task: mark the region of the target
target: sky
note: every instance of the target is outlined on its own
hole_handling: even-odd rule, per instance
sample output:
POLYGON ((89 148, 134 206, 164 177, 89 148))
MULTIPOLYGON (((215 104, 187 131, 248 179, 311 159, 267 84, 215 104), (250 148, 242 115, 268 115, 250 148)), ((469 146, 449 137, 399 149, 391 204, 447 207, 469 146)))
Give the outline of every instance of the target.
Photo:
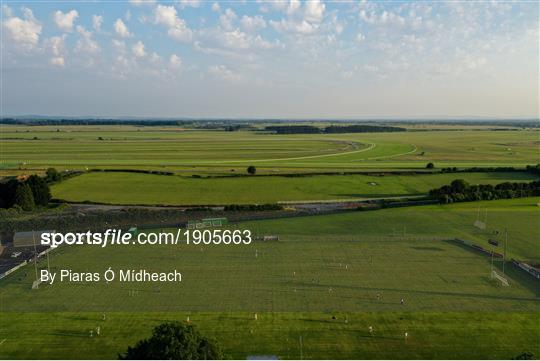
POLYGON ((504 118, 539 118, 539 3, 535 1, 325 1, 321 0, 247 1, 204 1, 200 0, 150 1, 1 1, 1 115, 182 117, 295 118, 456 118, 479 117, 504 118))

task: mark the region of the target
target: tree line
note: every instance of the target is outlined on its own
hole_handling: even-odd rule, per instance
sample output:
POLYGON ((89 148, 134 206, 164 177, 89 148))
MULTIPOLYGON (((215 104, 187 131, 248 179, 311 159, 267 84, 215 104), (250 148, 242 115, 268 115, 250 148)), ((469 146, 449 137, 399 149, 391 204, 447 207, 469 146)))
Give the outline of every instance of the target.
POLYGON ((51 199, 51 195, 49 183, 61 181, 63 175, 52 168, 48 168, 44 177, 39 176, 34 174, 26 178, 10 178, 3 182, 0 182, 0 208, 19 208, 25 211, 31 211, 38 207, 46 207, 51 199))
POLYGON ((445 185, 439 188, 433 189, 429 192, 430 197, 437 199, 440 203, 445 204, 456 202, 476 201, 485 200, 507 199, 536 196, 540 196, 540 181, 533 181, 528 183, 506 182, 495 185, 484 184, 482 185, 471 185, 462 179, 456 179, 449 184, 451 185, 445 185))
POLYGON ((353 125, 341 126, 333 125, 322 128, 309 125, 288 125, 286 126, 266 126, 263 130, 273 132, 277 134, 325 134, 348 133, 360 133, 383 132, 400 132, 407 130, 404 128, 391 126, 367 125, 353 125))
POLYGON ((540 176, 540 164, 535 164, 537 165, 527 165, 526 168, 527 171, 534 174, 539 174, 540 176))

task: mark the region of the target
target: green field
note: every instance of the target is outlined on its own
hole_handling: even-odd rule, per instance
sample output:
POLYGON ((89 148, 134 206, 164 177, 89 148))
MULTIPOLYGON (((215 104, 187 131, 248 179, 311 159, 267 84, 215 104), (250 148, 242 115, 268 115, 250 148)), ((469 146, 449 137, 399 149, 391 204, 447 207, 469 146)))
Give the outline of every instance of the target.
MULTIPOLYGON (((242 246, 88 246, 63 246, 49 253, 52 271, 103 272, 109 268, 157 271, 179 270, 184 275, 181 283, 127 283, 115 282, 42 284, 38 290, 30 290, 35 274, 31 264, 0 281, 0 358, 114 358, 128 346, 148 335, 154 325, 167 320, 186 320, 188 316, 205 334, 216 338, 232 358, 243 359, 250 355, 276 355, 281 358, 452 359, 508 359, 526 351, 540 356, 540 282, 508 263, 505 267, 509 288, 490 277, 491 257, 451 241, 458 237, 503 254, 504 234, 508 231, 507 256, 540 265, 540 196, 520 199, 408 207, 247 222, 228 225, 233 228, 250 229, 256 235, 279 235, 279 242, 258 242, 242 246), (488 225, 484 231, 472 226, 478 217, 488 225), (89 331, 100 325, 103 335, 90 338, 89 331), (488 244, 489 239, 499 240, 499 248, 488 244)), ((188 130, 175 127, 89 126, 3 126, 0 135, 0 175, 39 173, 52 166, 61 170, 114 169, 166 170, 176 174, 169 176, 121 172, 89 172, 52 185, 53 197, 75 202, 89 201, 115 204, 182 205, 257 203, 418 196, 461 177, 472 184, 532 181, 539 178, 524 172, 493 172, 411 175, 322 175, 284 176, 291 173, 336 172, 371 170, 423 170, 429 161, 438 167, 524 166, 539 163, 540 132, 532 130, 455 130, 323 135, 277 135, 245 131, 235 132, 188 130), (244 174, 248 165, 257 166, 257 176, 227 177, 205 177, 244 174)), ((45 259, 39 260, 38 269, 48 267, 45 259)), ((501 261, 492 265, 502 275, 501 261)))
POLYGON ((0 313, 0 357, 12 359, 30 359, 38 357, 45 359, 79 359, 83 358, 112 359, 141 338, 149 336, 151 328, 162 322, 174 320, 185 321, 188 315, 204 334, 218 339, 227 353, 235 359, 244 359, 249 355, 276 355, 286 359, 510 359, 526 351, 538 355, 540 351, 540 313, 446 312, 422 312, 288 313, 258 313, 258 321, 254 321, 252 312, 203 313, 108 313, 105 322, 101 321, 102 313, 79 313, 0 313), (100 325, 103 336, 90 338, 89 331, 100 325), (368 326, 374 327, 374 335, 369 335, 368 326), (409 332, 410 336, 405 342, 403 332, 409 332))
POLYGON ((74 272, 93 271, 103 273, 112 265, 114 269, 145 269, 149 271, 162 272, 177 269, 185 274, 182 283, 129 283, 111 282, 60 284, 44 286, 36 292, 30 290, 35 275, 31 272, 6 279, 2 294, 5 311, 17 311, 68 312, 73 310, 102 312, 196 311, 200 312, 249 311, 253 312, 382 311, 397 311, 405 309, 409 311, 540 311, 540 287, 532 278, 512 268, 507 273, 513 286, 502 288, 490 280, 490 259, 442 241, 383 240, 375 241, 290 241, 273 244, 255 244, 243 247, 178 247, 114 247, 96 250, 89 247, 78 247, 53 253, 51 270, 56 271, 66 267, 74 272), (383 301, 377 302, 376 293, 383 294, 383 301), (399 305, 401 297, 407 300, 407 306, 399 305), (129 291, 138 291, 133 296, 129 291))
POLYGON ((287 239, 319 240, 338 239, 361 239, 384 240, 404 236, 413 239, 439 239, 458 238, 472 241, 488 249, 501 252, 504 230, 508 229, 508 256, 540 265, 540 214, 540 197, 519 199, 461 203, 449 205, 435 205, 388 209, 358 213, 346 213, 324 216, 260 221, 246 224, 261 233, 277 232, 287 239), (481 220, 486 221, 486 230, 480 230, 472 225, 478 217, 479 212, 481 220), (491 246, 488 242, 489 238, 500 240, 501 247, 491 246), (501 235, 494 235, 495 230, 500 231, 501 235))
POLYGON ((52 186, 53 197, 74 202, 89 201, 116 204, 139 204, 190 205, 213 204, 270 203, 284 201, 301 201, 368 198, 402 196, 413 196, 426 194, 429 190, 449 183, 455 179, 464 179, 471 184, 496 184, 508 181, 513 182, 531 181, 539 178, 533 174, 520 172, 469 173, 447 174, 367 176, 363 175, 326 175, 295 177, 273 176, 256 176, 209 178, 204 179, 187 177, 115 172, 95 172, 77 176, 52 186))
MULTIPOLYGON (((115 268, 147 268, 150 272, 178 268, 185 275, 181 285, 167 283, 123 284, 118 282, 44 285, 38 290, 30 290, 33 276, 30 268, 21 270, 1 281, 3 321, 0 330, 0 357, 24 357, 30 355, 44 357, 113 357, 133 341, 149 333, 151 326, 162 320, 183 319, 187 317, 221 342, 228 353, 239 359, 251 354, 276 354, 284 358, 299 358, 298 338, 303 337, 303 358, 510 358, 524 351, 539 352, 540 283, 512 266, 505 267, 510 287, 504 287, 490 278, 490 260, 487 256, 444 240, 455 236, 480 243, 488 238, 492 223, 509 228, 509 255, 538 262, 540 233, 537 225, 540 197, 442 206, 428 206, 243 223, 232 226, 251 229, 257 234, 280 234, 280 242, 258 242, 245 246, 133 246, 104 248, 85 246, 62 247, 51 253, 51 269, 69 268, 75 271, 103 271, 113 264, 115 268), (472 226, 478 206, 488 209, 488 229, 480 232, 472 226), (29 330, 38 324, 41 332, 30 348, 26 348, 29 330), (103 337, 89 339, 88 329, 102 325, 103 337), (377 331, 373 337, 366 330, 373 325, 377 331), (411 339, 404 341, 403 332, 411 332, 411 339), (59 345, 59 349, 39 346, 44 344, 59 345), (85 356, 75 353, 75 349, 87 350, 85 356), (101 313, 107 313, 107 321, 100 321, 101 313), (258 321, 253 320, 253 313, 259 313, 258 321)), ((501 263, 494 265, 501 273, 501 263)), ((45 260, 38 267, 46 267, 45 260)))
POLYGON ((253 132, 193 131, 170 127, 95 126, 51 127, 41 127, 3 126, 1 135, 2 153, 2 164, 9 164, 12 172, 17 172, 19 168, 42 170, 50 165, 62 169, 117 168, 162 169, 194 173, 220 173, 243 172, 247 165, 253 164, 266 172, 278 172, 372 168, 385 169, 423 168, 427 162, 435 162, 439 167, 500 166, 520 166, 537 163, 540 140, 538 131, 528 130, 502 131, 418 131, 403 133, 370 133, 319 135, 276 135, 253 132))
MULTIPOLYGON (((489 282, 490 258, 446 241, 457 237, 484 245, 495 227, 508 227, 509 236, 508 256, 536 263, 540 262, 540 232, 535 221, 540 215, 539 198, 496 201, 474 204, 488 209, 488 229, 481 231, 472 226, 477 213, 473 205, 427 206, 261 221, 236 225, 243 229, 250 229, 256 234, 278 234, 280 242, 257 242, 244 246, 149 245, 111 246, 106 248, 87 246, 60 247, 51 254, 51 269, 67 268, 79 272, 90 270, 103 273, 111 264, 118 269, 145 268, 161 272, 177 268, 187 275, 180 287, 174 283, 152 283, 135 286, 121 283, 73 284, 59 284, 45 287, 37 291, 30 291, 34 273, 20 271, 2 282, 5 311, 43 311, 52 312, 77 310, 86 311, 305 311, 356 310, 375 311, 397 311, 402 308, 398 301, 404 297, 408 299, 408 311, 439 311, 492 310, 539 311, 539 283, 511 268, 509 276, 515 279, 511 288, 501 288, 489 282), (384 290, 386 303, 375 301, 375 294, 384 290), (134 297, 125 297, 135 288, 141 292, 134 297)), ((46 267, 44 259, 40 267, 46 267)))

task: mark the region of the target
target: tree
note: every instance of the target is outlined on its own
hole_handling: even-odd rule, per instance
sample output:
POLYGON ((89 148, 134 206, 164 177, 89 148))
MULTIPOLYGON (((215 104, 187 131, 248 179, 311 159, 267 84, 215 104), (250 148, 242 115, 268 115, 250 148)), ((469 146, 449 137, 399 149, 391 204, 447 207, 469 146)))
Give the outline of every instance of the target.
POLYGON ((461 179, 455 179, 457 180, 453 180, 450 185, 451 188, 453 193, 464 193, 466 189, 470 186, 469 185, 465 180, 461 179))
POLYGON ((14 203, 15 191, 20 184, 21 183, 17 180, 13 178, 4 183, 0 181, 0 206, 4 208, 11 208, 14 203))
POLYGON ((62 178, 62 174, 58 172, 55 168, 48 168, 46 171, 46 178, 48 182, 53 182, 60 181, 62 178))
POLYGON ((30 211, 35 208, 35 204, 31 188, 28 184, 21 184, 16 188, 14 200, 14 205, 18 205, 25 211, 30 211))
POLYGON ((254 166, 250 166, 247 168, 247 172, 252 175, 254 175, 256 172, 256 167, 254 166))
POLYGON ((431 162, 429 162, 426 166, 427 169, 433 169, 435 167, 433 163, 431 162))
POLYGON ((35 205, 40 206, 47 206, 51 198, 51 195, 49 187, 46 181, 42 178, 36 175, 31 175, 26 182, 30 186, 34 199, 35 205))
POLYGON ((183 360, 194 359, 223 359, 224 355, 219 345, 214 341, 202 336, 199 332, 193 325, 177 322, 168 322, 159 325, 153 329, 151 338, 140 340, 134 347, 129 347, 125 353, 118 357, 123 360, 142 359, 179 359, 183 360))

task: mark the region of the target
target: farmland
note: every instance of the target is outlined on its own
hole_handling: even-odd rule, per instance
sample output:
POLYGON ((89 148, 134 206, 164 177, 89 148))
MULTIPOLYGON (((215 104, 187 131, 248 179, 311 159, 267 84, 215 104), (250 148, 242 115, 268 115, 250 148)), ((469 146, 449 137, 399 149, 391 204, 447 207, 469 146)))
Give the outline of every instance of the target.
POLYGON ((522 166, 538 162, 539 131, 529 130, 497 131, 416 131, 403 134, 387 133, 312 135, 278 135, 247 131, 231 132, 190 130, 162 127, 103 127, 87 126, 54 128, 43 126, 28 127, 14 126, 3 126, 0 134, 3 174, 13 174, 25 169, 41 171, 50 166, 60 169, 113 168, 125 168, 168 170, 191 174, 234 174, 245 171, 247 165, 256 165, 261 172, 274 173, 370 169, 423 169, 427 162, 435 162, 438 167, 504 166, 522 166))
POLYGON ((496 184, 504 182, 522 182, 536 180, 537 176, 523 172, 504 172, 383 176, 349 175, 288 177, 280 176, 255 176, 208 178, 203 179, 187 177, 115 172, 108 173, 96 172, 77 176, 57 184, 52 189, 55 198, 76 202, 87 201, 118 204, 156 204, 179 205, 253 203, 271 203, 283 201, 297 201, 370 198, 400 196, 414 196, 426 194, 429 190, 449 183, 455 179, 463 179, 472 184, 496 184))
MULTIPOLYGON (((0 358, 114 358, 129 345, 149 334, 151 327, 165 320, 192 320, 205 334, 216 338, 234 359, 263 354, 289 358, 509 358, 526 351, 540 355, 540 283, 507 262, 504 274, 511 286, 505 287, 490 277, 490 257, 450 241, 459 237, 501 254, 508 231, 508 257, 540 265, 540 197, 504 200, 407 207, 236 223, 228 227, 252 230, 255 235, 279 235, 279 242, 258 242, 241 246, 136 245, 107 247, 63 246, 50 252, 50 270, 70 269, 74 272, 103 272, 108 269, 146 269, 155 273, 178 269, 183 275, 182 283, 57 283, 30 290, 35 274, 29 265, 0 281, 0 358), (101 326, 101 336, 89 338, 89 330, 101 326), (477 218, 486 223, 485 230, 472 226, 477 218), (368 331, 369 325, 375 328, 373 336, 368 331)), ((255 131, 228 132, 167 127, 102 126, 2 126, 0 175, 43 173, 47 167, 86 172, 50 185, 54 197, 65 201, 136 205, 213 205, 336 200, 420 196, 457 178, 475 184, 536 181, 539 177, 523 170, 440 173, 442 167, 521 167, 538 163, 539 133, 533 130, 426 130, 401 133, 278 135, 255 131), (172 175, 132 173, 127 170, 167 171, 172 175), (257 167, 256 175, 245 174, 249 164, 257 167), (425 169, 428 162, 436 163, 433 170, 425 169)), ((41 269, 48 267, 45 258, 36 265, 41 269)), ((502 274, 500 260, 492 266, 502 274)))

